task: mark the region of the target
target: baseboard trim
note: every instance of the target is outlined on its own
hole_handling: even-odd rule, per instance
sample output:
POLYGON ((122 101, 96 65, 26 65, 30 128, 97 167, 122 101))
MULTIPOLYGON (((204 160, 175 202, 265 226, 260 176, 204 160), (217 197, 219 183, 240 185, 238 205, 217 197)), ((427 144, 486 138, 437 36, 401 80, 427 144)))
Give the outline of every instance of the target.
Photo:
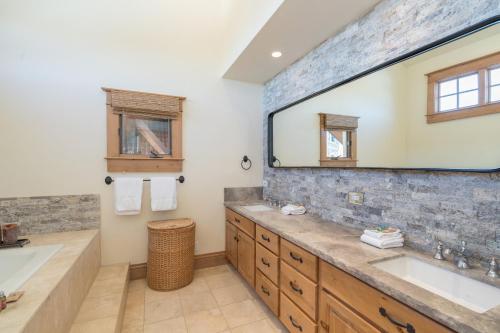
MULTIPOLYGON (((195 255, 194 260, 194 268, 196 269, 212 267, 222 265, 227 263, 224 250, 219 252, 216 252, 198 255, 195 255)), ((134 280, 139 279, 146 278, 147 268, 147 263, 141 263, 137 264, 130 264, 130 280, 134 280)))

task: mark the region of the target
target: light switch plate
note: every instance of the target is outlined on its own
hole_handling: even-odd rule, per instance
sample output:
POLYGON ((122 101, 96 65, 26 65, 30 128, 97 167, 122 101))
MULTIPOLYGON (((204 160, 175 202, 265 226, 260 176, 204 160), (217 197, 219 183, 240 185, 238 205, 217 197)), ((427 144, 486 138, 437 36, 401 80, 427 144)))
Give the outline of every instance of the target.
POLYGON ((348 195, 348 199, 349 203, 356 205, 362 205, 364 201, 364 194, 361 192, 349 192, 348 195))

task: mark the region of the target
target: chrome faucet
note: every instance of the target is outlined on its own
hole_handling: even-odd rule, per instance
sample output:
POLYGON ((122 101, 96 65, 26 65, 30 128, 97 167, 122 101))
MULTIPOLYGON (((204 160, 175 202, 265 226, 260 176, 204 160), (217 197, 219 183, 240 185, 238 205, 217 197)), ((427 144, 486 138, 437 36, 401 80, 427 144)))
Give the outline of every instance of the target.
POLYGON ((462 240, 459 250, 456 250, 449 248, 444 249, 443 244, 440 240, 439 242, 436 251, 434 255, 434 259, 441 260, 446 260, 446 257, 452 254, 454 254, 453 260, 458 269, 469 269, 470 267, 468 258, 465 254, 466 248, 466 241, 462 240))

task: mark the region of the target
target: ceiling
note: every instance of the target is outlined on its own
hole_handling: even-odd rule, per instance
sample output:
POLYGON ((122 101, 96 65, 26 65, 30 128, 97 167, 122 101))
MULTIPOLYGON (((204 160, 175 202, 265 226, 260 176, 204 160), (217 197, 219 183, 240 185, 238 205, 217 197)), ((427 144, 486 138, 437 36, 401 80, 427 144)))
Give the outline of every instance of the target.
POLYGON ((223 75, 224 78, 254 83, 264 83, 327 39, 337 33, 344 27, 369 12, 380 0, 285 0, 223 75), (283 55, 279 58, 271 57, 272 51, 281 51, 283 55))

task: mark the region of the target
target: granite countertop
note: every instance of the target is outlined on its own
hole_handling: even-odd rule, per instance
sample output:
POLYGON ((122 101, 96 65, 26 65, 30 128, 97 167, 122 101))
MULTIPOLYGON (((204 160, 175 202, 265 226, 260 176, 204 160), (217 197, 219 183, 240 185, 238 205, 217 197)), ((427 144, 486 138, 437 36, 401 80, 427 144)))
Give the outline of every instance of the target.
POLYGON ((382 260, 403 255, 412 256, 466 276, 500 287, 500 279, 492 279, 485 276, 484 268, 465 270, 459 270, 450 262, 443 262, 432 259, 430 255, 415 251, 406 247, 382 250, 360 242, 359 238, 361 231, 343 226, 310 215, 290 216, 283 215, 276 209, 263 212, 253 212, 241 207, 245 205, 264 204, 263 200, 249 202, 225 202, 225 206, 244 216, 269 230, 309 251, 325 261, 351 274, 359 279, 433 319, 458 332, 469 333, 500 333, 500 305, 484 313, 477 313, 473 311, 374 267, 371 263, 382 260))
POLYGON ((28 235, 22 237, 30 239, 30 244, 24 246, 27 248, 45 245, 59 244, 63 247, 58 251, 45 263, 25 282, 21 288, 25 293, 17 302, 8 304, 8 308, 0 313, 0 332, 16 332, 21 330, 32 317, 38 309, 50 296, 54 289, 71 268, 74 263, 79 259, 81 254, 90 244, 95 239, 100 236, 98 229, 80 231, 63 232, 44 234, 28 235))

